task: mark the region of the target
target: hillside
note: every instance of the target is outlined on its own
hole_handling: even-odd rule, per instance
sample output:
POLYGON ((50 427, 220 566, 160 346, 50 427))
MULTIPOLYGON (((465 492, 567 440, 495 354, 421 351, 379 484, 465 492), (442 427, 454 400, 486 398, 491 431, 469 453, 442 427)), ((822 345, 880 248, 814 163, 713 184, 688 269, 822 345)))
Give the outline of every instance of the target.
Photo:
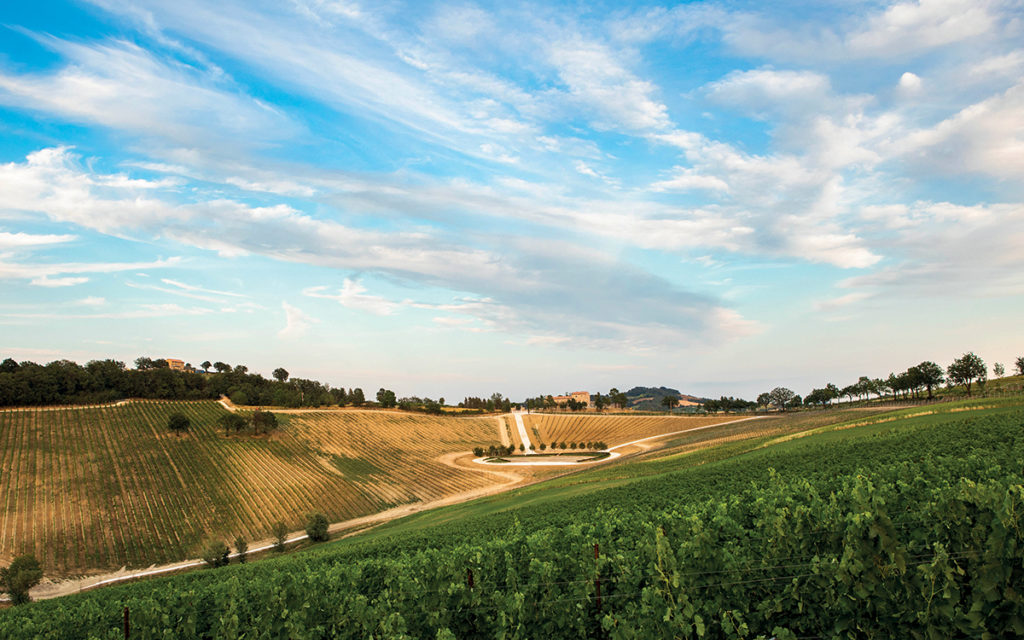
POLYGON ((679 398, 681 407, 694 406, 703 403, 705 399, 683 394, 676 389, 665 387, 645 387, 637 386, 627 391, 626 395, 629 401, 628 408, 644 411, 665 411, 665 406, 661 404, 663 398, 669 395, 673 395, 679 398))
POLYGON ((306 513, 324 512, 332 522, 374 513, 402 504, 426 502, 507 483, 507 479, 445 464, 442 455, 467 452, 475 444, 497 442, 499 434, 496 418, 459 418, 384 412, 340 410, 278 415, 282 426, 268 436, 225 435, 216 422, 227 410, 213 401, 181 402, 137 401, 118 406, 0 411, 0 566, 14 556, 31 551, 42 561, 51 577, 129 566, 136 567, 196 557, 207 540, 242 535, 251 540, 267 538, 272 523, 280 519, 292 530, 300 530, 306 513), (194 426, 180 437, 166 430, 170 414, 182 411, 194 426))
POLYGON ((925 627, 936 637, 1001 637, 1024 617, 1024 604, 1015 591, 1024 578, 1024 490, 1018 462, 1024 455, 1024 403, 1018 398, 909 409, 870 417, 858 412, 821 412, 804 426, 818 425, 796 440, 767 436, 680 456, 660 454, 398 521, 362 536, 275 560, 118 587, 38 603, 0 613, 0 634, 10 638, 103 636, 119 630, 124 606, 129 608, 138 636, 237 637, 241 630, 259 628, 272 635, 312 637, 552 637, 917 637, 925 627))

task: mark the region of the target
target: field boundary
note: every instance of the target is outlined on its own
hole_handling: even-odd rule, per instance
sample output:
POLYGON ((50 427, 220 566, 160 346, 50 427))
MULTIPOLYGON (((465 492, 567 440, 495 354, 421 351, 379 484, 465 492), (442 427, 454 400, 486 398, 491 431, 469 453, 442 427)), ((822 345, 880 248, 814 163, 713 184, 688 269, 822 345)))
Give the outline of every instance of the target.
POLYGON ((473 463, 488 466, 550 466, 579 467, 600 464, 623 456, 615 450, 653 440, 718 427, 734 424, 747 421, 760 419, 765 416, 753 416, 731 421, 701 426, 679 431, 656 435, 613 446, 603 450, 608 456, 597 460, 576 462, 563 462, 543 460, 516 462, 507 461, 501 462, 488 462, 488 457, 474 458, 473 463))

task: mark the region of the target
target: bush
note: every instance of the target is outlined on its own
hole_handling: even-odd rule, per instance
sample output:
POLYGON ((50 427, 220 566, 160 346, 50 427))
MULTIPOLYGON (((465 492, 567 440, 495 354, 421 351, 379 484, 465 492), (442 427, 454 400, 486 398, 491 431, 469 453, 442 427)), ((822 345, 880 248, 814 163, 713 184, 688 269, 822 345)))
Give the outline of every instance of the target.
POLYGON ((320 542, 327 541, 329 537, 328 530, 328 524, 327 517, 321 513, 314 513, 307 516, 306 528, 306 532, 310 540, 316 542, 320 542))
POLYGON ((282 521, 278 521, 272 525, 272 533, 275 540, 274 546, 274 550, 278 552, 283 552, 285 548, 285 544, 288 532, 288 527, 282 521))
POLYGON ((31 601, 29 594, 30 589, 39 583, 43 574, 38 561, 32 553, 15 558, 9 567, 0 569, 0 585, 10 594, 12 604, 17 605, 26 603, 31 601))
POLYGON ((547 445, 543 443, 540 444, 540 449, 541 451, 545 451, 547 447, 547 445))
POLYGON ((234 542, 236 551, 238 555, 238 562, 241 564, 245 564, 247 560, 247 553, 248 547, 247 540, 242 536, 237 536, 234 542))
POLYGON ((221 540, 217 540, 209 543, 204 550, 202 558, 211 568, 216 568, 226 566, 229 562, 229 549, 225 542, 221 540))
POLYGON ((172 431, 179 432, 187 431, 191 425, 190 419, 182 413, 176 412, 169 417, 168 424, 168 428, 172 431))
POLYGON ((478 446, 473 449, 474 456, 479 457, 483 457, 484 453, 484 451, 482 447, 478 446))

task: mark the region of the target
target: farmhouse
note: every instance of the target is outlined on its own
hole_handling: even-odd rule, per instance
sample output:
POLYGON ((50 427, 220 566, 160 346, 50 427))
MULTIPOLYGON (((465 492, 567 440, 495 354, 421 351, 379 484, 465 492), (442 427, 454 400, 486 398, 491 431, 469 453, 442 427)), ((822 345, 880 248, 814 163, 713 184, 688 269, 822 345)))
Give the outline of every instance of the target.
POLYGON ((588 408, 592 408, 591 397, 588 391, 577 391, 567 395, 552 396, 556 405, 566 405, 571 399, 583 404, 588 408))
POLYGON ((165 358, 166 362, 171 370, 180 371, 185 371, 185 364, 183 360, 171 358, 165 358))

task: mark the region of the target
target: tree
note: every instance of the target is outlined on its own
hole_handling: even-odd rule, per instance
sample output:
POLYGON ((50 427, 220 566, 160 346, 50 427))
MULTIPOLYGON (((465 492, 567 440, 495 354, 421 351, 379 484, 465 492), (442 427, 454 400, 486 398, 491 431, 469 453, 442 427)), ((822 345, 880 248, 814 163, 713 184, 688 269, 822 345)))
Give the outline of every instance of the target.
POLYGON ((271 412, 257 409, 253 414, 251 419, 254 431, 254 434, 259 433, 267 433, 277 427, 277 417, 271 412))
POLYGON ((152 358, 141 356, 135 359, 135 363, 136 369, 141 371, 155 368, 154 360, 152 358))
POLYGON ((18 371, 19 367, 18 363, 11 358, 5 358, 0 365, 0 373, 13 373, 18 371))
POLYGON ((213 364, 214 369, 219 373, 226 373, 231 371, 231 366, 223 362, 219 361, 213 364))
POLYGON ((283 368, 279 367, 272 372, 272 376, 279 382, 284 383, 289 377, 289 372, 283 368))
POLYGON ((1024 375, 1024 356, 1016 358, 1014 366, 1018 375, 1024 375))
POLYGON ((769 394, 770 403, 775 405, 781 410, 785 411, 786 408, 795 397, 795 393, 787 388, 781 387, 775 387, 769 394))
POLYGON ((0 584, 6 592, 10 594, 12 604, 17 605, 26 603, 31 601, 29 590, 41 581, 43 573, 38 561, 32 553, 16 557, 7 568, 0 568, 0 584))
POLYGON ((762 406, 765 407, 766 412, 771 401, 771 397, 770 393, 765 392, 758 395, 756 402, 758 406, 762 406))
POLYGON ((205 548, 202 557, 209 567, 214 568, 225 566, 229 563, 229 548, 223 540, 216 540, 209 543, 205 548))
POLYGON ((179 433, 189 430, 191 423, 190 418, 179 412, 175 412, 169 417, 168 424, 168 428, 172 431, 179 433))
POLYGON ((351 391, 349 396, 349 400, 352 405, 356 407, 362 406, 365 402, 365 397, 363 392, 361 388, 356 388, 351 391))
POLYGON ((1003 364, 999 363, 995 363, 993 366, 993 372, 995 376, 1000 378, 1005 375, 1005 368, 1003 364))
POLYGON ((329 537, 328 532, 328 524, 327 517, 321 513, 314 513, 307 516, 307 518, 305 530, 311 541, 318 542, 327 541, 329 537))
POLYGON ((626 393, 621 392, 616 388, 612 388, 608 394, 610 403, 624 410, 628 402, 628 397, 626 393))
POLYGON ((914 379, 910 381, 912 385, 916 383, 927 388, 929 400, 933 397, 932 392, 933 387, 942 384, 945 380, 942 368, 937 364, 931 361, 925 361, 910 369, 914 371, 914 379))
POLYGON ((382 408, 392 408, 396 406, 397 402, 396 395, 394 391, 383 388, 380 388, 376 394, 377 401, 382 408))
POLYGON ((237 554, 238 562, 244 565, 247 561, 247 553, 248 547, 247 540, 242 536, 237 536, 234 543, 237 554))
POLYGON ((236 413, 226 413, 219 418, 218 423, 225 429, 225 435, 229 435, 230 431, 238 432, 245 428, 246 424, 246 420, 241 416, 236 413))
POLYGON ((288 529, 284 522, 278 521, 272 525, 272 534, 275 540, 274 547, 275 551, 282 552, 285 548, 285 543, 287 539, 288 529))
POLYGON ((210 361, 206 360, 201 365, 204 371, 204 373, 208 373, 210 368, 211 368, 212 364, 210 361))
POLYGON ((987 373, 987 368, 983 360, 972 352, 968 352, 960 358, 955 360, 947 369, 949 379, 952 384, 964 384, 966 388, 968 396, 971 396, 971 385, 974 380, 985 377, 987 373))
POLYGON ((668 411, 672 411, 679 402, 679 397, 673 394, 669 394, 662 398, 661 403, 668 411))
POLYGON ((594 404, 595 408, 598 412, 602 412, 607 403, 607 400, 605 396, 599 393, 594 396, 594 404))
POLYGON ((240 364, 235 366, 232 370, 234 374, 239 375, 245 375, 248 371, 248 367, 240 364))

